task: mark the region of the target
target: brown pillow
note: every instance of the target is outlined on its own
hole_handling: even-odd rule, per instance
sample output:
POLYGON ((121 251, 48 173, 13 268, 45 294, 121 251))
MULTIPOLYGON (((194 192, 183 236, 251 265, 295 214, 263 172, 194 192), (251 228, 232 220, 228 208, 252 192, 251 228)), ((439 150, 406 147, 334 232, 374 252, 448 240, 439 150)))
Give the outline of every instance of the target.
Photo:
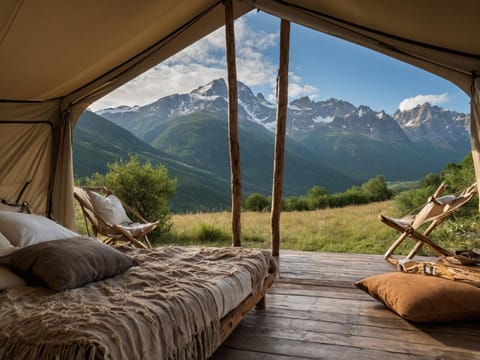
POLYGON ((363 279, 355 283, 357 287, 383 303, 391 310, 403 318, 415 322, 436 322, 470 320, 480 319, 480 288, 456 281, 425 275, 392 272, 363 279))
POLYGON ((135 260, 113 248, 102 243, 95 239, 82 237, 49 241, 25 247, 18 250, 7 256, 6 262, 16 273, 30 281, 41 284, 58 291, 80 287, 88 283, 116 275, 136 264, 135 260))

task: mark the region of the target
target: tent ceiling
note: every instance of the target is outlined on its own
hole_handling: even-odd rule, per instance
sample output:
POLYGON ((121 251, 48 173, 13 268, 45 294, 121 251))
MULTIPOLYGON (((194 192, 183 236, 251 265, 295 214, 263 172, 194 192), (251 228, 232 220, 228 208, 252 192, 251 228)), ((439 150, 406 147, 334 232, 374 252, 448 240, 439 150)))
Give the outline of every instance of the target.
MULTIPOLYGON (((139 2, 128 0, 94 0, 76 1, 54 0, 2 0, 0 6, 0 100, 43 100, 65 97, 126 62, 220 2, 219 0, 143 0, 139 2)), ((480 2, 475 0, 426 0, 422 1, 348 0, 337 1, 325 0, 243 0, 235 2, 236 7, 243 6, 237 16, 254 7, 360 44, 413 64, 451 80, 468 92, 468 86, 465 78, 475 71, 480 71, 480 42, 478 38, 478 15, 480 11, 480 2), (449 71, 442 71, 446 65, 449 71)), ((205 32, 193 31, 178 44, 178 51, 192 43, 205 34, 223 25, 223 17, 217 14, 206 21, 205 32)), ((171 55, 171 50, 163 58, 157 54, 154 59, 160 61, 171 55)))
MULTIPOLYGON (((0 135, 0 191, 0 195, 17 194, 30 176, 23 170, 36 167, 35 176, 25 195, 26 199, 33 199, 34 210, 43 211, 51 207, 54 217, 68 226, 73 226, 73 174, 71 158, 71 129, 83 110, 94 101, 223 25, 225 21, 223 4, 221 0, 0 0, 0 122, 8 127, 0 135), (24 151, 12 151, 8 141, 15 142, 20 135, 10 138, 12 122, 20 124, 17 133, 24 134, 24 151), (32 128, 37 121, 48 122, 52 129, 48 140, 38 135, 40 130, 22 132, 25 126, 32 128), (37 156, 34 166, 27 161, 37 156)), ((478 18, 480 11, 480 0, 234 0, 235 18, 256 7, 274 15, 362 45, 417 66, 452 81, 472 96, 472 140, 476 177, 480 180, 480 79, 476 79, 474 87, 472 79, 480 69, 480 48, 478 18)))
POLYGON ((319 0, 245 0, 253 6, 278 16, 344 39, 357 43, 419 67, 452 81, 466 92, 470 93, 472 74, 480 72, 480 43, 478 39, 478 15, 480 11, 480 2, 475 0, 459 0, 454 2, 449 0, 425 0, 421 1, 407 0, 386 1, 382 0, 343 0, 339 1, 319 0))
MULTIPOLYGON (((42 1, 32 0, 2 0, 0 7, 0 100, 42 100, 62 97, 67 95, 138 54, 217 3, 219 0, 176 0, 172 1, 144 0, 139 1, 123 0, 87 0, 81 1, 47 0, 42 1)), ((223 25, 223 19, 219 18, 217 27, 223 25)), ((192 34, 191 43, 198 39, 192 34)))
POLYGON ((323 0, 291 0, 290 3, 309 9, 371 29, 377 30, 384 33, 430 45, 461 52, 480 55, 480 43, 477 36, 478 32, 478 16, 480 9, 480 2, 473 0, 459 0, 455 1, 445 0, 430 1, 406 0, 401 1, 367 0, 343 0, 339 1, 323 0))

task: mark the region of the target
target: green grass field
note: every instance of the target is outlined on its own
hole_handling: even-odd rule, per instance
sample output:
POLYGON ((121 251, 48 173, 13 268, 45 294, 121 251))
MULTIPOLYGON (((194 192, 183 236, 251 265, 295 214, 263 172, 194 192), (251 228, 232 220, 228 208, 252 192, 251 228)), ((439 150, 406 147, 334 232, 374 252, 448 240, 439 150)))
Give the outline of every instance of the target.
MULTIPOLYGON (((283 212, 281 216, 281 249, 311 251, 383 254, 398 236, 398 233, 377 220, 380 213, 392 216, 398 216, 394 201, 389 201, 372 203, 367 205, 349 206, 340 208, 309 211, 283 212)), ((160 240, 155 241, 155 245, 186 245, 231 246, 231 216, 229 212, 177 214, 172 216, 172 227, 170 232, 160 236, 160 240)), ((478 218, 469 218, 445 222, 434 231, 432 238, 440 245, 451 250, 480 248, 478 218)), ((242 247, 270 248, 270 213, 256 212, 243 212, 241 217, 242 231, 242 247)), ((408 238, 396 253, 405 255, 414 243, 408 238)), ((77 211, 77 224, 80 232, 86 234, 82 213, 77 211)), ((419 254, 429 255, 429 251, 423 251, 419 254)))
MULTIPOLYGON (((378 220, 379 213, 391 214, 395 212, 393 201, 388 201, 360 206, 349 206, 343 208, 296 212, 283 212, 281 216, 281 248, 288 249, 311 251, 340 252, 369 253, 383 253, 397 234, 378 220)), ((187 244, 219 246, 227 246, 231 244, 230 225, 231 219, 229 211, 217 213, 204 213, 173 215, 172 220, 173 225, 170 233, 163 236, 161 244, 187 244)), ((242 245, 248 247, 270 248, 270 214, 258 212, 242 212, 242 245)))

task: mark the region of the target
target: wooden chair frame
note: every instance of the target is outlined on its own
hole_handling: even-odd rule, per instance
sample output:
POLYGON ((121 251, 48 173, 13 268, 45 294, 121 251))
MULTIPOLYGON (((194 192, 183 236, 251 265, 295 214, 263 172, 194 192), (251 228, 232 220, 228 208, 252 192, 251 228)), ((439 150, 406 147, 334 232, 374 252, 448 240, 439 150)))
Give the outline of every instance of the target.
POLYGON ((88 224, 90 222, 95 237, 99 234, 106 236, 105 243, 111 243, 115 241, 122 240, 132 243, 134 246, 142 248, 153 248, 148 238, 147 234, 157 228, 160 221, 150 222, 143 218, 138 212, 123 201, 119 199, 121 203, 127 211, 133 215, 144 224, 150 224, 153 226, 134 236, 130 232, 115 224, 112 224, 99 214, 95 210, 89 196, 88 191, 98 192, 107 196, 114 193, 109 189, 105 187, 74 187, 74 197, 78 202, 82 210, 88 234, 90 235, 88 224), (112 229, 112 233, 101 230, 101 223, 108 229, 112 229), (139 241, 142 237, 146 243, 139 241))
POLYGON ((412 260, 423 245, 428 246, 437 256, 454 256, 453 253, 434 243, 429 237, 430 233, 453 213, 472 198, 477 192, 477 184, 474 183, 456 195, 451 195, 440 197, 441 193, 445 190, 446 186, 443 182, 417 214, 410 213, 399 219, 390 218, 381 214, 379 216, 379 220, 401 233, 400 235, 386 252, 384 256, 385 260, 399 269, 403 271, 403 264, 412 260), (393 253, 398 247, 408 236, 416 242, 413 247, 405 259, 400 260, 393 257, 393 253), (417 231, 420 226, 429 222, 429 224, 425 231, 421 232, 417 231))

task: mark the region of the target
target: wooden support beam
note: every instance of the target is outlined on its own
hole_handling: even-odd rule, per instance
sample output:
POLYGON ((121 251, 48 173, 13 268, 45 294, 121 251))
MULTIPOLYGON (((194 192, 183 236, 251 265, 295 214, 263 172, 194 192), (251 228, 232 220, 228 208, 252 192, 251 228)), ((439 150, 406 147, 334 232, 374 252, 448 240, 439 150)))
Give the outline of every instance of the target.
POLYGON ((280 32, 280 54, 279 67, 277 81, 277 118, 275 144, 274 170, 272 196, 271 217, 272 256, 279 256, 280 240, 280 223, 281 205, 283 186, 284 158, 287 113, 288 97, 288 76, 289 56, 290 34, 290 22, 282 18, 280 32))
POLYGON ((241 180, 240 153, 238 135, 238 95, 236 63, 234 25, 233 8, 232 0, 226 0, 224 3, 225 7, 226 41, 226 53, 228 80, 228 118, 230 163, 231 175, 232 216, 232 238, 233 246, 241 246, 241 209, 242 201, 241 180))

